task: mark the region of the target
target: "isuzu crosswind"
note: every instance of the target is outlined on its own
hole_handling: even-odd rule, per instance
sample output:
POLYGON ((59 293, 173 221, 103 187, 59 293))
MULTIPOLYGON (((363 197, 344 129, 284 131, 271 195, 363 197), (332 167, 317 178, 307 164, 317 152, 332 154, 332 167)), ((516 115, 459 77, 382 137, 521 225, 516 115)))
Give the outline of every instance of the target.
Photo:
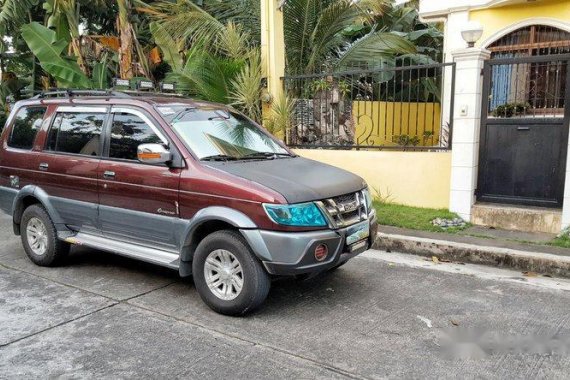
POLYGON ((15 104, 0 139, 0 208, 12 216, 14 233, 20 235, 26 255, 38 266, 61 265, 72 245, 88 246, 175 269, 182 276, 192 276, 198 293, 205 303, 215 311, 229 315, 242 315, 260 306, 268 295, 272 278, 279 276, 311 275, 336 268, 370 247, 377 225, 369 191, 363 179, 347 171, 300 157, 254 122, 226 106, 161 95, 136 96, 117 92, 68 92, 65 96, 45 94, 15 104))

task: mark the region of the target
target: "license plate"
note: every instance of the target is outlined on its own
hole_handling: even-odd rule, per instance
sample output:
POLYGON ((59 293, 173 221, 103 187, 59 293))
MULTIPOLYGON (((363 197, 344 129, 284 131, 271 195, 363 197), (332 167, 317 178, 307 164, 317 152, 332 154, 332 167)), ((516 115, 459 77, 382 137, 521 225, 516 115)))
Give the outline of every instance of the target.
POLYGON ((349 247, 351 253, 360 250, 364 248, 367 248, 367 244, 368 244, 366 240, 362 240, 362 241, 355 243, 349 247))
POLYGON ((365 221, 348 228, 347 232, 346 245, 350 245, 361 240, 368 238, 370 234, 370 226, 368 221, 365 221))

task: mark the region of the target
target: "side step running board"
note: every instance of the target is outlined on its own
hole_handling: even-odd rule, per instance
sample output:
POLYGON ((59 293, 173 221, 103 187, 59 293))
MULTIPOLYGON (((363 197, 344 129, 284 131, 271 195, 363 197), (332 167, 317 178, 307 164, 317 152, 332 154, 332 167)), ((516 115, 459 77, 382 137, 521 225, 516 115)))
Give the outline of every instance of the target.
POLYGON ((65 242, 76 245, 85 246, 110 252, 124 256, 163 266, 174 269, 179 269, 179 256, 177 253, 156 249, 146 247, 130 243, 120 241, 112 240, 108 238, 79 232, 74 237, 65 237, 61 236, 65 242))

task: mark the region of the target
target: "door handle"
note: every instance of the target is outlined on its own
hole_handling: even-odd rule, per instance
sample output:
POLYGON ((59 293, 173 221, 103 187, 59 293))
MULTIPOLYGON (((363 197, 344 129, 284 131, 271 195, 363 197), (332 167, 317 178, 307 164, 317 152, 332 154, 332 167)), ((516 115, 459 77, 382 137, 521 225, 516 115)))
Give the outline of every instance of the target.
POLYGON ((523 127, 519 126, 518 128, 517 126, 517 130, 522 131, 526 131, 530 130, 530 127, 523 127))
POLYGON ((110 179, 114 179, 115 177, 115 172, 111 171, 105 171, 103 175, 104 178, 110 179))
POLYGON ((39 166, 39 170, 46 171, 49 169, 49 164, 47 163, 40 163, 39 166))

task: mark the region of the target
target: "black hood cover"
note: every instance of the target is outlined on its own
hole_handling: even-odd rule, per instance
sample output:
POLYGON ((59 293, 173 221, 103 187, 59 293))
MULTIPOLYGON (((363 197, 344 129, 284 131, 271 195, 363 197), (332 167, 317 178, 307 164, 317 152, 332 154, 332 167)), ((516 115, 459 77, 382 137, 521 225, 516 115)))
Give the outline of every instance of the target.
POLYGON ((324 199, 355 192, 361 190, 365 187, 365 182, 361 177, 339 168, 300 157, 293 158, 282 158, 270 160, 215 162, 208 162, 207 165, 268 187, 282 194, 289 203, 298 203, 324 199))

